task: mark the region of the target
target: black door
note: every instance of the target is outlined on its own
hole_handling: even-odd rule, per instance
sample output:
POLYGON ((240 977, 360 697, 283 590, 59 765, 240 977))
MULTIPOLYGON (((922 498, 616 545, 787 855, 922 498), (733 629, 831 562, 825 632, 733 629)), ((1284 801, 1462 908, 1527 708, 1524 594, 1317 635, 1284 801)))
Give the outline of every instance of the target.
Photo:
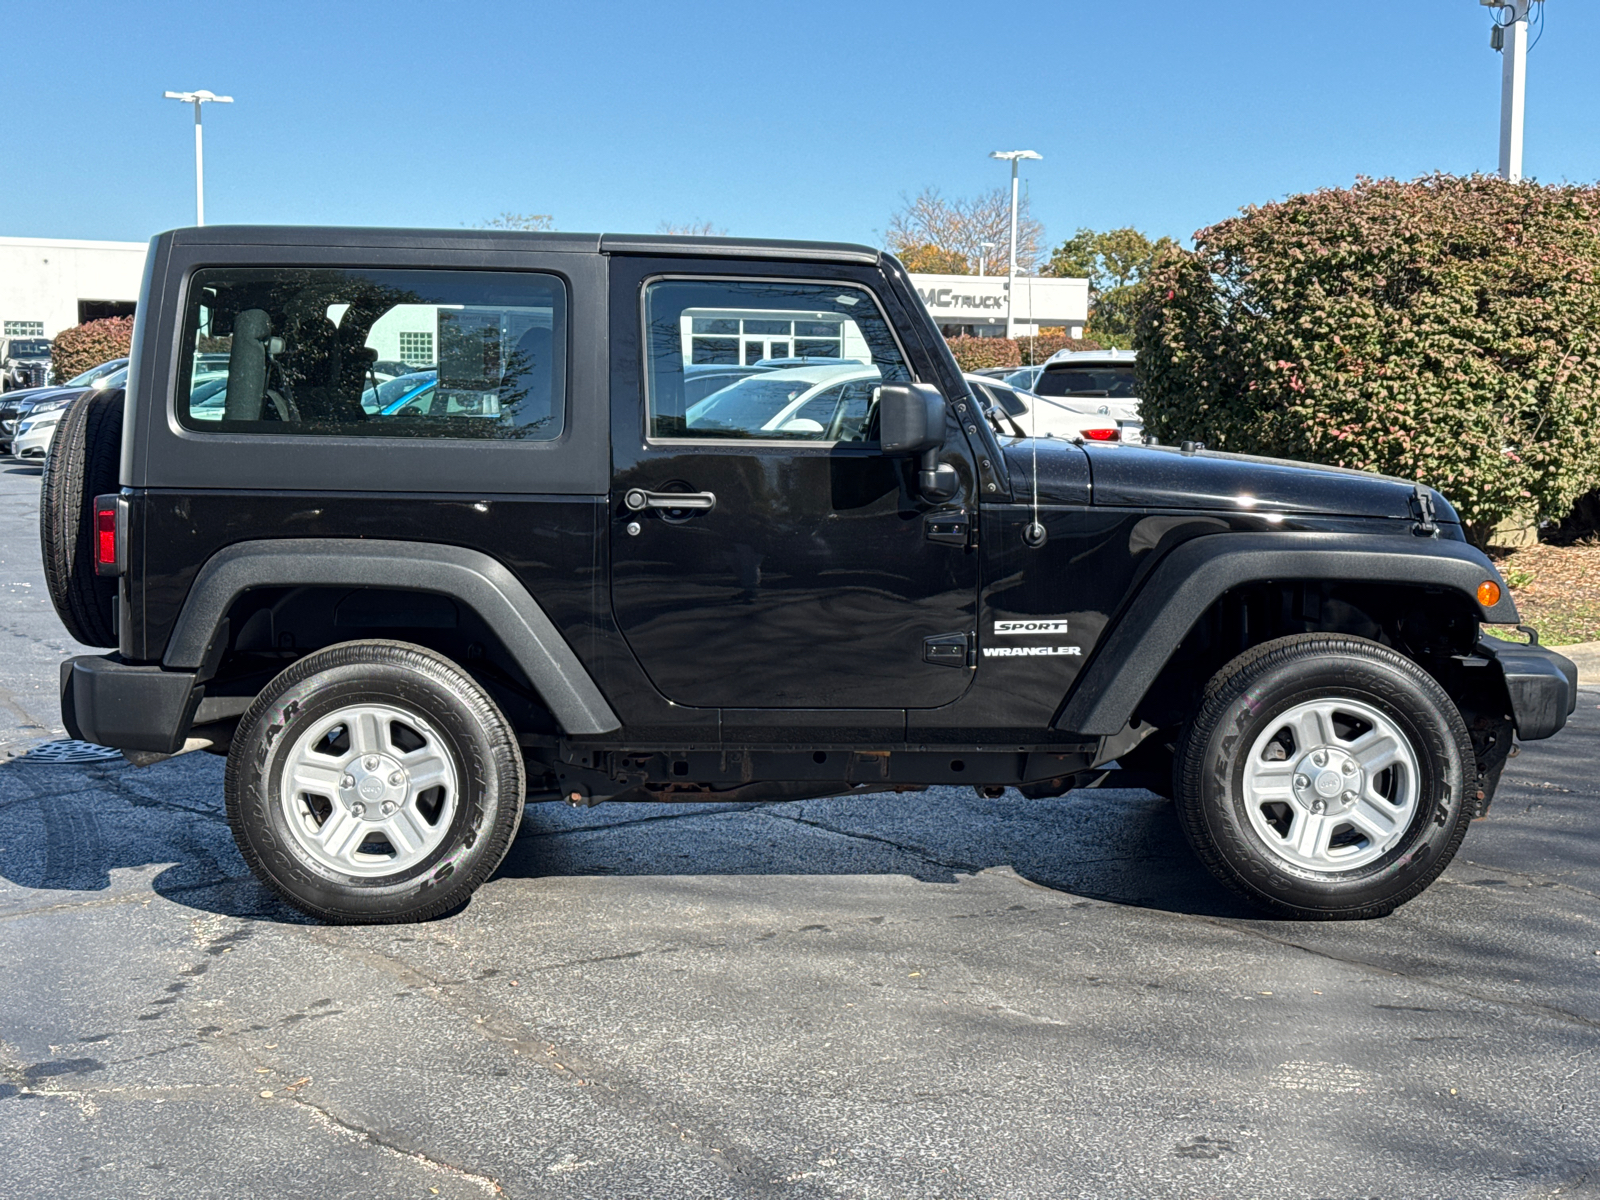
POLYGON ((807 268, 801 278, 729 274, 725 263, 693 275, 680 263, 617 259, 613 267, 613 366, 612 601, 617 622, 653 683, 676 704, 733 708, 924 708, 949 703, 966 690, 972 671, 948 642, 972 631, 978 582, 977 555, 952 534, 972 508, 972 475, 956 425, 948 452, 963 483, 957 496, 934 504, 918 493, 914 460, 884 456, 876 446, 875 403, 879 384, 912 380, 912 365, 885 317, 868 271, 807 268))

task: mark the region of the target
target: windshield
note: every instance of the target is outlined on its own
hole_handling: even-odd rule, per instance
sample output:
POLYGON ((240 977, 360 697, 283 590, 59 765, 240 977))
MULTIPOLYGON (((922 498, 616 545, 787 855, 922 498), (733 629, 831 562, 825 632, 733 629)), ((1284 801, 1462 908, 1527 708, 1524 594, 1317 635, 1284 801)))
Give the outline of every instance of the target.
POLYGON ((50 342, 43 338, 14 338, 10 341, 8 352, 11 358, 46 358, 50 356, 50 342))
POLYGON ((1138 398, 1135 369, 1131 364, 1126 366, 1093 365, 1049 367, 1040 376, 1034 389, 1039 396, 1052 397, 1093 396, 1117 398, 1138 398))
POLYGON ((686 423, 688 428, 698 430, 750 432, 760 430, 785 407, 816 384, 801 380, 782 380, 764 376, 752 376, 724 388, 689 408, 686 423))
POLYGON ((63 386, 75 387, 80 386, 88 386, 98 379, 115 371, 121 364, 121 360, 115 360, 110 363, 101 364, 84 372, 68 381, 63 386))

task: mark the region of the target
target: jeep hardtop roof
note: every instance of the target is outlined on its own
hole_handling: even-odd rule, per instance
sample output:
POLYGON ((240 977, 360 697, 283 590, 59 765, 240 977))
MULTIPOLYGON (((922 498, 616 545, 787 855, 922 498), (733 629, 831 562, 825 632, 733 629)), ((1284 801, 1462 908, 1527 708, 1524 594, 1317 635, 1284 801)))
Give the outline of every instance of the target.
POLYGON ((639 234, 537 232, 467 229, 417 229, 364 227, 274 225, 217 225, 178 228, 159 235, 182 247, 211 246, 397 248, 419 249, 442 246, 465 249, 513 249, 579 253, 670 255, 699 257, 776 258, 877 264, 885 257, 880 250, 858 244, 791 240, 639 234))

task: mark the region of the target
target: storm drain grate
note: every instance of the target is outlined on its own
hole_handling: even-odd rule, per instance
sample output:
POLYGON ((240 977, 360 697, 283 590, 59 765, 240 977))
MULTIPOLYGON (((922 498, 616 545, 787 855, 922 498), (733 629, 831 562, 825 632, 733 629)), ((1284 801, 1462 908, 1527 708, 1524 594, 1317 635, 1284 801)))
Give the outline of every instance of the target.
POLYGON ((120 761, 123 757, 120 750, 79 740, 63 739, 39 744, 16 761, 53 765, 80 764, 97 762, 120 761))

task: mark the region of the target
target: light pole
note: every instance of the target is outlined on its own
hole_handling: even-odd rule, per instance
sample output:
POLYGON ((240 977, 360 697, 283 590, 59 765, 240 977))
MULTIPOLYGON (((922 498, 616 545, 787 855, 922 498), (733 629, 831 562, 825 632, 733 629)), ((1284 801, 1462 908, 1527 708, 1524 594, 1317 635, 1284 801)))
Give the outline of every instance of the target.
POLYGON ((1543 4, 1544 0, 1480 0, 1481 5, 1495 10, 1495 25, 1491 32, 1491 47, 1502 53, 1502 103, 1498 173, 1507 181, 1520 183, 1522 176, 1524 107, 1526 62, 1530 13, 1533 3, 1543 4))
POLYGON ((202 128, 202 105, 207 102, 232 103, 234 98, 227 96, 219 96, 209 91, 200 90, 192 92, 165 92, 163 97, 193 103, 195 126, 195 145, 197 225, 204 226, 203 157, 202 128))
POLYGON ((1011 164, 1010 252, 1009 256, 1007 300, 1006 338, 1011 339, 1014 334, 1013 311, 1014 307, 1013 298, 1016 269, 1018 222, 1018 164, 1020 160, 1041 160, 1043 156, 1030 150, 991 152, 991 159, 1009 160, 1011 164))
POLYGON ((986 269, 987 254, 995 247, 996 243, 990 242, 980 242, 980 256, 978 272, 979 277, 985 277, 986 269))

